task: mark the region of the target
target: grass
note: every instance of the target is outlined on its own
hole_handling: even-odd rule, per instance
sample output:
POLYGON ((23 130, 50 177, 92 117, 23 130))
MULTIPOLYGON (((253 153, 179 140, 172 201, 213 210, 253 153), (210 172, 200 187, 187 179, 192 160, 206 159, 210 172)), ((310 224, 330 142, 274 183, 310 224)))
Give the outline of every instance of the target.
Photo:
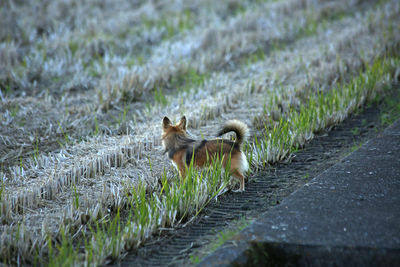
MULTIPOLYGON (((96 211, 98 207, 101 210, 101 216, 94 216, 87 225, 86 223, 79 224, 79 221, 76 222, 83 227, 82 229, 88 228, 90 226, 91 228, 86 234, 74 232, 77 231, 69 226, 71 223, 66 223, 63 233, 58 233, 58 229, 53 234, 50 240, 52 242, 52 253, 49 254, 55 256, 51 260, 56 260, 56 257, 59 257, 59 261, 51 261, 56 264, 65 261, 67 263, 75 262, 78 258, 84 257, 86 262, 97 264, 103 263, 118 256, 121 251, 124 251, 126 248, 138 246, 145 238, 162 231, 163 227, 151 226, 153 223, 156 223, 157 219, 149 219, 149 221, 144 220, 139 223, 143 222, 144 224, 137 224, 133 226, 131 230, 129 228, 125 228, 126 225, 126 213, 130 213, 131 219, 142 216, 142 213, 146 215, 144 217, 155 217, 162 221, 162 218, 173 218, 173 216, 177 216, 173 223, 173 226, 185 224, 190 221, 194 213, 197 214, 198 209, 188 205, 196 205, 200 200, 197 198, 197 200, 193 198, 187 201, 193 204, 181 204, 186 207, 183 211, 174 215, 174 210, 179 210, 170 208, 171 215, 167 216, 159 213, 150 212, 146 214, 146 210, 144 209, 137 215, 134 211, 136 209, 136 200, 145 203, 153 210, 156 206, 160 211, 166 209, 162 198, 172 196, 170 192, 166 195, 168 187, 175 187, 176 181, 168 176, 168 180, 162 180, 167 178, 166 174, 162 178, 159 178, 160 185, 159 187, 154 188, 146 184, 143 184, 143 188, 145 189, 143 202, 140 194, 142 189, 135 185, 135 188, 131 188, 125 192, 123 198, 124 200, 128 200, 134 197, 133 189, 138 194, 131 204, 121 205, 120 209, 123 215, 121 218, 115 219, 120 216, 118 215, 119 211, 112 204, 110 208, 107 204, 96 206, 96 210, 94 206, 89 207, 89 213, 92 214, 97 213, 96 211), (71 257, 72 260, 67 260, 64 255, 70 253, 71 248, 76 251, 75 255, 78 257, 71 257), (143 230, 143 233, 138 230, 141 227, 148 230, 143 230), (70 239, 62 238, 63 235, 70 237, 70 239), (108 248, 103 251, 102 246, 106 246, 108 248), (117 234, 117 232, 122 232, 122 234, 117 234), (79 242, 79 239, 82 238, 82 241, 79 242), (124 247, 124 244, 129 244, 124 247), (108 229, 115 229, 110 231, 108 229), (62 246, 61 242, 65 245, 62 246), (127 232, 124 232, 124 228, 127 232), (99 222, 96 224, 95 221, 99 222)), ((13 70, 17 78, 25 79, 19 84, 17 80, 14 86, 14 80, 12 80, 12 91, 14 88, 18 97, 18 91, 20 86, 22 88, 27 85, 29 87, 32 84, 25 73, 29 69, 35 70, 34 63, 41 66, 46 66, 51 73, 48 75, 44 71, 39 74, 43 78, 49 77, 49 82, 53 83, 61 83, 69 77, 64 77, 64 73, 68 73, 68 75, 77 69, 71 69, 72 65, 83 65, 81 67, 78 67, 79 70, 83 69, 82 79, 90 78, 99 79, 99 75, 105 75, 105 73, 114 71, 117 68, 121 67, 122 69, 128 65, 128 69, 135 64, 143 64, 139 62, 129 62, 123 57, 119 58, 125 51, 131 58, 141 57, 143 53, 144 56, 147 51, 153 49, 157 44, 151 43, 153 41, 150 35, 148 47, 145 53, 139 47, 137 54, 135 49, 129 48, 135 45, 128 41, 131 39, 124 40, 125 44, 118 44, 119 48, 122 49, 116 57, 112 54, 117 53, 115 48, 108 39, 112 35, 103 36, 103 33, 90 37, 90 33, 85 33, 85 29, 82 35, 77 38, 69 38, 75 33, 67 31, 65 32, 67 39, 60 38, 61 43, 57 42, 56 33, 50 33, 49 39, 52 44, 52 47, 48 46, 45 40, 43 42, 43 48, 38 55, 38 59, 22 61, 25 56, 22 54, 21 59, 16 59, 23 62, 16 63, 17 66, 13 70), (67 55, 62 54, 64 50, 68 50, 68 41, 73 40, 78 45, 74 53, 73 51, 67 51, 67 55), (86 36, 91 38, 88 43, 79 39, 86 36), (87 58, 84 58, 81 63, 80 55, 83 55, 86 52, 89 52, 87 58), (94 45, 95 52, 90 52, 90 45, 94 45), (100 50, 104 48, 106 53, 103 56, 100 50), (18 64, 22 65, 20 67, 24 67, 21 73, 18 64), (104 60, 104 66, 101 63, 104 60), (54 43, 54 49, 52 49, 54 43), (64 58, 68 59, 65 61, 64 58)), ((255 141, 253 140, 247 147, 246 151, 250 158, 253 168, 252 171, 256 171, 258 169, 268 167, 269 161, 264 158, 274 157, 277 159, 283 159, 300 148, 302 142, 311 139, 314 132, 323 131, 326 129, 322 127, 325 125, 324 119, 329 122, 326 125, 332 125, 336 123, 337 114, 331 114, 327 117, 319 116, 320 113, 329 113, 329 108, 323 107, 326 104, 323 100, 325 97, 329 97, 328 92, 325 88, 323 92, 316 92, 308 90, 310 96, 313 96, 315 99, 311 104, 304 107, 304 109, 297 110, 293 107, 285 112, 280 112, 278 107, 282 99, 286 101, 287 99, 283 99, 289 96, 282 94, 281 95, 278 92, 275 99, 271 102, 271 106, 278 111, 277 113, 279 116, 271 119, 269 112, 266 108, 261 120, 262 131, 255 141), (306 116, 300 114, 308 110, 315 113, 313 116, 306 116), (305 127, 306 129, 299 133, 298 131, 301 127, 305 127), (264 153, 263 148, 271 150, 267 153, 264 153), (254 142, 259 150, 254 150, 254 142), (292 136, 293 140, 291 138, 287 139, 287 136, 292 136), (308 109, 313 104, 314 108, 308 109), (310 127, 306 127, 304 125, 311 125, 310 127), (299 127, 296 126, 296 120, 299 127), (299 117, 303 119, 296 118, 299 117)), ((56 127, 52 127, 52 131, 60 132, 61 129, 61 138, 65 139, 60 142, 60 146, 63 146, 70 140, 70 144, 82 136, 85 136, 88 130, 90 135, 94 131, 97 135, 99 128, 103 129, 103 125, 100 128, 98 123, 104 123, 105 117, 101 115, 96 116, 92 108, 96 109, 97 103, 88 103, 87 108, 82 106, 83 102, 87 100, 78 101, 82 92, 72 92, 63 94, 62 101, 68 101, 68 103, 64 104, 69 106, 71 102, 77 102, 71 105, 69 111, 64 114, 67 117, 58 123, 60 127, 57 127, 56 120, 61 120, 59 118, 54 118, 52 122, 50 118, 50 123, 56 127), (92 127, 94 121, 94 127, 84 131, 84 135, 81 130, 87 127, 87 121, 85 118, 89 114, 89 121, 92 127), (82 107, 80 115, 74 112, 74 107, 82 107), (69 101, 68 97, 71 97, 72 101, 69 101), (90 116, 95 119, 91 120, 90 116), (65 132, 68 132, 68 135, 65 132)), ((178 68, 172 68, 174 70, 178 69, 177 73, 173 73, 170 76, 169 73, 162 73, 162 79, 166 82, 165 86, 160 86, 156 83, 154 90, 147 95, 160 99, 154 101, 162 106, 163 98, 169 99, 167 90, 177 90, 178 92, 182 92, 182 106, 187 103, 183 103, 184 100, 191 98, 186 98, 187 92, 194 91, 205 84, 205 82, 209 78, 207 76, 204 78, 203 73, 211 73, 208 70, 203 68, 198 68, 198 65, 191 65, 189 67, 186 61, 182 63, 182 71, 178 68)), ((66 156, 67 163, 72 158, 74 160, 81 161, 80 155, 77 155, 76 149, 80 149, 76 147, 72 147, 68 149, 68 154, 60 154, 60 157, 50 155, 51 159, 55 161, 42 161, 45 162, 40 165, 38 162, 38 168, 46 167, 44 169, 53 169, 55 162, 57 170, 57 162, 60 159, 64 162, 64 159, 61 159, 62 156, 66 156)), ((18 164, 21 164, 21 170, 23 169, 29 170, 33 175, 27 178, 38 176, 35 182, 33 178, 32 180, 26 180, 28 182, 39 184, 37 181, 43 181, 42 178, 47 176, 44 175, 36 175, 41 172, 37 172, 37 169, 29 167, 29 162, 24 163, 25 166, 22 166, 22 160, 20 162, 17 161, 22 158, 18 155, 14 161, 18 168, 18 164)), ((244 51, 256 51, 253 58, 249 56, 250 65, 253 62, 266 60, 265 50, 257 50, 259 43, 256 41, 249 40, 249 44, 256 48, 244 51)), ((54 86, 58 88, 53 88, 53 84, 48 85, 52 88, 47 89, 46 100, 48 98, 55 106, 59 107, 57 102, 60 99, 53 99, 51 95, 54 92, 57 93, 57 91, 59 89, 58 86, 54 86)), ((236 80, 224 81, 225 75, 211 77, 223 77, 217 84, 221 84, 222 86, 218 87, 217 90, 220 90, 223 86, 229 87, 231 83, 235 83, 236 80)), ((117 124, 127 117, 124 107, 124 112, 114 113, 117 124)), ((234 46, 227 50, 230 53, 241 56, 243 51, 234 46)), ((18 124, 18 117, 26 116, 24 113, 29 107, 25 107, 15 114, 15 120, 18 124)), ((74 190, 72 186, 64 193, 68 193, 71 196, 71 208, 74 206, 74 190)), ((38 251, 36 258, 43 258, 43 264, 46 264, 47 254, 38 251)), ((106 136, 107 134, 95 138, 96 140, 106 140, 107 142, 114 137, 106 136)), ((61 166, 59 170, 53 172, 55 173, 50 179, 55 179, 56 173, 60 172, 61 179, 65 177, 62 174, 63 169, 61 165, 64 163, 59 164, 61 166)), ((38 149, 38 140, 30 139, 32 140, 34 155, 38 149)), ((161 39, 169 33, 167 27, 165 25, 159 27, 166 30, 162 30, 161 39)), ((203 88, 207 94, 207 90, 215 90, 212 83, 208 83, 203 88)), ((140 128, 144 124, 140 114, 137 114, 138 122, 135 121, 135 125, 138 124, 140 128)), ((111 108, 115 107, 120 112, 122 110, 121 106, 116 106, 123 103, 112 102, 111 108)), ((208 197, 212 197, 211 192, 209 195, 208 191, 201 191, 205 199, 210 199, 208 197)), ((34 133, 35 131, 30 131, 30 125, 34 124, 30 122, 24 130, 27 133, 34 133)), ((307 57, 304 57, 304 68, 298 70, 302 72, 307 69, 307 57)), ((132 90, 137 87, 121 85, 121 89, 132 90)), ((159 109, 160 111, 167 112, 171 110, 168 105, 172 105, 169 103, 166 104, 166 108, 159 109)), ((357 48, 353 48, 353 54, 350 53, 349 60, 353 59, 350 57, 359 58, 355 56, 357 48)), ((371 50, 366 52, 366 58, 370 57, 370 52, 375 53, 380 49, 371 50)), ((293 30, 292 28, 289 29, 292 31, 287 34, 282 32, 283 35, 292 38, 293 30)), ((98 147, 96 144, 90 142, 86 145, 93 146, 93 150, 96 150, 98 147)), ((44 142, 40 143, 40 147, 45 147, 46 141, 45 139, 39 139, 44 142)), ((175 26, 178 25, 182 31, 185 31, 185 25, 174 24, 175 26)), ((99 102, 102 104, 103 101, 103 95, 99 93, 99 102)), ((151 178, 157 178, 152 176, 159 174, 156 169, 154 173, 150 173, 151 178)), ((149 158, 149 164, 151 169, 156 166, 156 163, 153 165, 149 158)), ((315 22, 310 28, 312 33, 316 27, 315 22)), ((386 123, 389 120, 387 117, 382 117, 382 121, 386 123)), ((335 52, 340 54, 343 51, 341 49, 334 49, 335 52)), ((278 69, 286 66, 285 64, 277 64, 278 69)), ((141 140, 139 136, 140 134, 136 134, 136 131, 132 131, 134 133, 134 138, 138 137, 141 140)), ((37 89, 40 94, 41 87, 40 80, 37 89)), ((15 252, 12 256, 15 256, 17 253, 19 258, 23 253, 15 252)), ((252 80, 252 74, 248 75, 247 81, 252 80)), ((288 91, 287 88, 277 88, 277 90, 288 91)), ((167 223, 167 219, 160 225, 172 225, 167 223)), ((36 57, 36 54, 26 56, 31 58, 36 57)), ((131 179, 140 179, 145 176, 135 177, 131 179)), ((110 79, 114 79, 113 73, 110 73, 110 79)), ((322 57, 318 57, 324 64, 324 59, 322 57)), ((153 117, 160 116, 154 112, 151 115, 155 115, 153 117)), ((247 99, 239 101, 239 104, 243 103, 247 99)), ((80 166, 86 167, 85 163, 79 164, 80 166)), ((33 244, 42 244, 40 240, 33 244)), ((181 35, 176 38, 179 43, 181 35)), ((7 139, 6 142, 14 143, 14 140, 8 141, 7 139)), ((18 177, 25 178, 25 175, 19 175, 18 177)), ((380 31, 384 27, 376 27, 380 31)), ((157 81, 157 77, 149 76, 157 81)), ((19 49, 22 53, 26 48, 19 49)), ((132 107, 133 105, 129 106, 129 104, 125 102, 123 104, 127 104, 128 107, 132 107)), ((351 38, 346 38, 344 41, 349 41, 351 38)), ((105 147, 110 147, 111 145, 104 144, 105 147)), ((134 16, 130 21, 135 22, 134 16)), ((157 153, 157 149, 150 153, 157 153)), ((160 32, 159 30, 155 31, 157 35, 160 32)), ((386 44, 382 41, 377 44, 386 44)), ((207 200, 201 200, 202 202, 207 203, 207 200)), ((21 208, 24 209, 24 204, 21 204, 21 208)), ((160 41, 159 39, 155 39, 156 43, 160 41)), ((289 63, 294 63, 288 58, 289 63)), ((93 153, 88 153, 89 158, 93 153)), ((29 38, 27 42, 33 42, 29 38)), ((332 42, 335 48, 336 42, 332 42)), ((60 204, 55 201, 54 205, 60 204)), ((25 30, 25 32, 36 32, 25 30)), ((57 199, 61 193, 56 195, 57 199)), ((347 45, 344 43, 344 45, 347 50, 347 45)), ((74 50, 74 47, 71 47, 70 50, 74 50)), ((148 134, 148 132, 144 131, 144 134, 148 134)), ((7 190, 3 197, 7 195, 7 190)), ((226 25, 217 25, 218 27, 226 25)), ((134 36, 140 39, 140 36, 134 36)), ((273 77, 273 74, 267 75, 273 77)), ((210 106, 216 103, 210 103, 210 106)), ((59 116, 56 113, 52 115, 59 116)), ((103 153, 105 149, 99 152, 103 153)), ((77 202, 83 206, 83 203, 77 202)), ((170 205, 176 207, 176 204, 170 205)), ((228 90, 224 91, 229 94, 228 90)), ((180 64, 180 62, 176 62, 176 64, 180 64)), ((143 161, 139 161, 140 165, 143 161)), ((99 174, 94 176, 102 176, 99 174)), ((28 229, 28 231, 36 230, 28 229)), ((153 17, 158 17, 158 14, 153 17)), ((59 31, 64 34, 64 31, 59 31)), ((389 35, 388 38, 393 38, 389 35)), ((339 80, 342 83, 344 80, 339 80)), ((21 194, 23 198, 25 195, 21 194)), ((59 223, 63 220, 57 221, 59 223)), ((109 28, 110 32, 112 27, 109 28)), ((176 40, 172 39, 171 42, 176 40)), ((354 21, 360 21, 355 19, 354 21)), ((276 49, 279 49, 278 45, 276 49)), ((326 59, 329 62, 329 58, 326 59)), ((218 60, 214 61, 218 63, 218 60)), ((313 68, 314 70, 319 68, 313 68)), ((247 75, 245 72, 243 75, 247 75)), ((118 76, 116 79, 122 76, 118 76)), ((135 99, 140 101, 141 99, 135 99)), ((135 119, 136 115, 133 115, 135 119)), ((184 198, 180 198, 183 201, 184 198)), ((9 254, 9 258, 12 253, 9 254)), ((22 261, 26 259, 22 258, 22 261)), ((104 184, 105 187, 108 185, 104 184)), ((212 79, 210 81, 215 81, 212 79)), ((7 236, 7 234, 2 235, 7 236)), ((173 23, 176 23, 176 20, 173 23)), ((12 220, 9 220, 12 223, 12 220)))
POLYGON ((196 265, 200 263, 200 257, 196 255, 191 255, 189 256, 190 262, 194 265, 196 265))
MULTIPOLYGON (((167 86, 161 83, 153 88, 153 99, 155 103, 163 107, 167 106, 170 102, 170 97, 176 97, 180 93, 188 93, 192 92, 196 93, 204 84, 204 83, 210 76, 210 72, 202 73, 192 67, 189 67, 180 71, 177 75, 173 76, 171 80, 167 86), (163 87, 170 88, 172 92, 168 98, 164 92, 163 87)), ((151 101, 146 103, 146 107, 148 112, 150 113, 153 107, 153 106, 151 101)))
MULTIPOLYGON (((380 118, 381 124, 387 126, 395 122, 395 120, 399 118, 400 116, 400 103, 398 102, 396 97, 385 97, 382 104, 384 107, 384 111, 380 116, 380 118)), ((399 94, 397 91, 397 95, 399 94)))
POLYGON ((216 237, 214 241, 213 241, 209 244, 210 250, 210 252, 216 251, 217 249, 227 241, 236 235, 241 231, 252 222, 247 219, 243 218, 242 218, 235 222, 233 226, 228 229, 226 229, 216 234, 216 237))
POLYGON ((79 195, 76 188, 76 184, 74 182, 73 187, 73 205, 75 209, 79 209, 79 195))
MULTIPOLYGON (((217 158, 206 171, 198 172, 191 164, 188 168, 188 176, 183 181, 177 180, 169 181, 165 171, 159 189, 151 192, 143 182, 126 192, 127 205, 125 209, 128 219, 123 222, 118 209, 112 219, 106 220, 91 227, 90 234, 80 238, 80 244, 84 249, 77 245, 77 241, 70 238, 62 237, 60 243, 56 243, 55 248, 49 247, 51 263, 66 262, 74 264, 83 252, 87 264, 100 264, 107 260, 116 260, 124 250, 138 247, 143 241, 163 229, 174 227, 187 223, 201 212, 206 205, 224 191, 229 181, 229 173, 223 173, 221 161, 217 158)), ((319 92, 310 96, 308 104, 303 106, 299 111, 292 110, 286 118, 282 118, 271 126, 266 124, 262 135, 254 139, 247 147, 247 155, 252 166, 260 165, 264 168, 268 163, 282 160, 287 157, 305 141, 313 132, 319 132, 344 119, 349 113, 359 108, 367 101, 375 100, 377 85, 388 73, 392 73, 395 66, 400 62, 398 58, 391 59, 377 59, 366 71, 345 84, 339 85, 327 92, 319 92)), ((247 222, 242 224, 236 229, 219 233, 212 248, 215 249, 239 231, 245 226, 247 222)), ((191 260, 197 261, 196 255, 191 260)))
POLYGON ((364 144, 362 143, 358 143, 360 144, 353 144, 350 149, 350 153, 355 151, 360 148, 362 148, 360 147, 364 144))
POLYGON ((163 106, 166 106, 168 103, 168 101, 166 97, 163 93, 163 91, 161 87, 159 88, 155 88, 154 93, 154 100, 159 104, 163 106))
POLYGON ((99 133, 99 124, 97 119, 97 115, 95 113, 94 118, 95 128, 93 134, 94 135, 98 135, 99 133))
MULTIPOLYGON (((330 12, 327 16, 315 15, 315 11, 311 10, 306 12, 304 25, 295 25, 298 27, 298 31, 293 38, 298 39, 308 37, 316 34, 319 28, 325 28, 328 23, 336 20, 340 20, 354 13, 350 10, 341 10, 330 12)), ((191 92, 193 89, 196 93, 198 89, 204 84, 204 81, 210 77, 210 72, 201 73, 192 66, 188 67, 184 67, 174 75, 172 77, 171 83, 168 87, 175 88, 179 92, 191 92)), ((242 54, 237 61, 242 64, 250 65, 260 61, 264 61, 266 57, 265 47, 259 45, 254 52, 242 54)), ((165 106, 168 102, 165 95, 162 94, 162 89, 165 85, 162 83, 153 88, 154 92, 154 98, 155 102, 165 106)), ((268 49, 269 53, 278 50, 282 50, 286 48, 287 38, 281 39, 271 39, 268 49)), ((381 5, 387 1, 382 1, 376 4, 381 5)), ((151 111, 151 103, 147 106, 151 111)), ((236 5, 239 9, 241 5, 236 5)), ((243 12, 238 12, 239 14, 243 12)))
MULTIPOLYGON (((247 56, 245 60, 249 66, 250 65, 253 64, 259 61, 264 61, 265 57, 265 53, 263 49, 261 48, 257 48, 255 52, 247 56)), ((278 49, 279 45, 274 43, 271 50, 278 49)), ((282 47, 284 46, 283 44, 282 47)))
MULTIPOLYGON (((316 34, 319 28, 324 29, 327 27, 328 23, 336 20, 340 20, 354 13, 350 10, 345 10, 333 11, 328 14, 328 16, 322 16, 321 14, 317 14, 315 10, 311 9, 306 12, 304 16, 305 17, 305 21, 303 25, 299 24, 294 27, 298 30, 292 38, 297 39, 308 37, 316 34)), ((240 58, 239 62, 244 62, 249 65, 253 64, 260 61, 264 61, 266 57, 266 52, 271 53, 278 50, 285 50, 288 42, 288 37, 282 37, 284 38, 270 39, 268 47, 259 46, 254 52, 244 55, 240 58)), ((290 32, 288 24, 285 24, 285 28, 287 28, 287 32, 290 32)))
POLYGON ((351 131, 353 135, 359 135, 360 134, 360 130, 357 126, 355 129, 354 127, 351 131))
MULTIPOLYGON (((381 80, 387 78, 387 74, 391 74, 395 71, 395 66, 399 65, 400 59, 396 57, 387 59, 377 59, 373 64, 368 66, 365 72, 354 78, 348 83, 344 84, 340 84, 326 92, 323 91, 308 95, 308 103, 304 103, 301 107, 299 111, 291 110, 277 122, 273 121, 265 114, 264 130, 260 136, 255 138, 254 143, 250 144, 247 150, 247 156, 252 165, 260 166, 264 168, 267 163, 280 161, 287 157, 308 140, 312 138, 313 134, 320 132, 341 122, 351 113, 362 107, 368 101, 372 101, 379 96, 377 90, 384 90, 384 88, 379 88, 381 80)), ((272 106, 277 106, 276 99, 272 106)))
POLYGON ((129 107, 128 105, 124 105, 123 110, 118 120, 117 121, 117 125, 120 125, 123 121, 124 123, 127 119, 127 118, 129 111, 129 107))
POLYGON ((204 84, 205 80, 209 78, 211 74, 207 73, 202 73, 192 67, 188 67, 180 72, 172 78, 170 87, 173 88, 177 88, 175 89, 179 92, 189 92, 193 88, 196 92, 198 89, 198 87, 200 87, 204 84))
POLYGON ((164 16, 157 20, 150 19, 146 16, 142 16, 142 22, 147 30, 151 30, 153 28, 161 29, 164 31, 163 35, 163 39, 169 39, 179 33, 182 33, 183 31, 192 29, 194 26, 194 13, 189 9, 184 10, 184 11, 177 14, 168 14, 164 16))
POLYGON ((17 105, 14 106, 10 108, 10 113, 12 117, 16 117, 16 114, 17 116, 19 110, 19 106, 17 105))
MULTIPOLYGON (((210 72, 220 65, 212 61, 208 65, 206 71, 200 72, 198 69, 199 64, 189 64, 182 62, 177 69, 176 73, 171 73, 171 80, 169 81, 157 78, 153 87, 147 89, 153 94, 153 101, 158 104, 164 106, 168 104, 167 96, 162 92, 169 88, 174 92, 192 92, 196 93, 199 87, 203 86, 205 80, 210 77, 210 72)), ((162 18, 156 21, 148 20, 144 17, 142 18, 143 22, 148 29, 154 28, 163 29, 167 32, 163 37, 170 38, 183 30, 193 28, 192 11, 186 10, 183 14, 178 16, 177 23, 175 19, 167 18, 162 18)), ((293 38, 297 39, 313 35, 317 32, 318 27, 322 27, 331 21, 342 18, 346 15, 351 15, 353 11, 334 11, 326 18, 322 18, 309 11, 305 14, 306 20, 304 25, 295 25, 298 31, 293 38)), ((239 53, 239 58, 233 58, 240 63, 249 65, 265 59, 266 53, 264 45, 259 44, 253 52, 239 53)), ((288 37, 284 36, 283 38, 269 40, 268 52, 285 49, 288 37)), ((134 58, 127 61, 127 65, 131 67, 137 62, 134 58)), ((240 5, 234 5, 233 8, 241 10, 240 5)), ((150 112, 152 105, 150 102, 147 107, 150 112)), ((129 99, 129 97, 121 97, 121 99, 129 99)), ((129 96, 132 92, 125 92, 129 96)), ((119 94, 114 93, 115 97, 119 94)), ((143 61, 138 64, 142 65, 143 61)), ((242 12, 236 13, 241 14, 242 12)))
POLYGON ((57 140, 57 141, 60 146, 60 147, 64 148, 65 146, 66 145, 70 143, 70 140, 68 135, 64 130, 60 122, 58 121, 57 121, 59 128, 63 137, 63 141, 57 140))
MULTIPOLYGON (((57 250, 58 256, 56 257, 49 257, 49 262, 44 262, 42 257, 40 260, 42 265, 55 266, 73 266, 78 259, 78 255, 74 253, 74 246, 71 238, 63 227, 61 227, 60 234, 61 242, 54 247, 53 246, 54 240, 50 234, 47 235, 48 253, 49 255, 53 255, 57 250)), ((77 246, 81 245, 78 242, 77 246)))
POLYGON ((143 65, 144 61, 144 57, 141 55, 137 55, 137 56, 129 58, 128 60, 127 58, 126 64, 128 68, 131 68, 136 65, 143 65))
POLYGON ((90 234, 81 238, 79 244, 85 243, 83 251, 75 240, 64 236, 57 246, 58 250, 49 249, 51 264, 66 262, 76 264, 79 257, 83 252, 86 256, 87 264, 101 264, 107 259, 116 260, 126 248, 137 248, 144 240, 149 238, 156 232, 163 228, 174 227, 188 222, 188 219, 199 214, 206 205, 223 191, 229 181, 229 173, 223 173, 221 161, 217 158, 206 170, 199 172, 193 166, 192 162, 188 168, 188 174, 184 181, 169 181, 165 172, 162 178, 160 191, 148 192, 147 186, 141 183, 126 193, 127 205, 126 210, 128 218, 123 226, 118 210, 112 220, 94 224, 96 225, 90 228, 90 234), (71 243, 75 243, 74 248, 71 250, 71 243))

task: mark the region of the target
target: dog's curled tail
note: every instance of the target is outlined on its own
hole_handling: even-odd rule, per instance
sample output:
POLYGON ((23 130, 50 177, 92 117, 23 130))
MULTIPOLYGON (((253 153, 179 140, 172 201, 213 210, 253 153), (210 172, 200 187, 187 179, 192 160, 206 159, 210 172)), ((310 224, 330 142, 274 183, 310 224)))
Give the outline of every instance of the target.
POLYGON ((240 146, 246 139, 248 135, 249 130, 246 124, 238 120, 228 120, 222 128, 218 133, 217 136, 220 136, 224 134, 232 131, 236 133, 236 139, 235 143, 239 145, 240 146))

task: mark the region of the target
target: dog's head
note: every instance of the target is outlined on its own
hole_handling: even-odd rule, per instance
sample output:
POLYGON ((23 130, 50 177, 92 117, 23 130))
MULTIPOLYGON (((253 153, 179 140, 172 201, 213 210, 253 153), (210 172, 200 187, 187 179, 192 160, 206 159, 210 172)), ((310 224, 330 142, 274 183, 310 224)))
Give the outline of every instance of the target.
POLYGON ((168 117, 164 117, 162 124, 163 133, 162 134, 162 140, 165 147, 166 147, 173 144, 170 143, 174 141, 172 140, 176 140, 176 135, 178 135, 182 137, 186 137, 187 136, 186 129, 187 121, 185 116, 183 116, 177 124, 173 125, 169 118, 168 117))
POLYGON ((169 132, 184 133, 186 134, 186 125, 187 123, 186 116, 183 116, 177 124, 173 125, 172 124, 172 123, 168 117, 164 117, 162 125, 164 134, 169 132))

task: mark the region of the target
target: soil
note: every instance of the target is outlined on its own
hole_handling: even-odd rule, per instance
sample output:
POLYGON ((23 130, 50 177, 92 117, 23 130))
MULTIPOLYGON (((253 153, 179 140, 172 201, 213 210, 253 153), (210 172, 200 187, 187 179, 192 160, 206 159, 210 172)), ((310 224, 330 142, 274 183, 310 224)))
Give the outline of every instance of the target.
MULTIPOLYGON (((203 211, 194 222, 184 228, 168 232, 157 238, 150 240, 135 252, 129 254, 122 260, 113 264, 117 266, 179 266, 196 264, 192 259, 197 258, 197 260, 212 252, 207 246, 216 239, 216 234, 227 229, 234 228, 240 220, 250 221, 279 203, 287 196, 319 174, 341 160, 347 155, 358 148, 363 143, 379 134, 388 125, 382 122, 382 115, 389 111, 385 101, 380 101, 351 116, 339 125, 335 126, 329 131, 322 133, 316 137, 302 149, 295 153, 289 162, 269 166, 267 170, 250 178, 246 185, 246 191, 242 193, 227 193, 222 196, 203 211)), ((392 93, 398 99, 400 86, 396 85, 392 93)))

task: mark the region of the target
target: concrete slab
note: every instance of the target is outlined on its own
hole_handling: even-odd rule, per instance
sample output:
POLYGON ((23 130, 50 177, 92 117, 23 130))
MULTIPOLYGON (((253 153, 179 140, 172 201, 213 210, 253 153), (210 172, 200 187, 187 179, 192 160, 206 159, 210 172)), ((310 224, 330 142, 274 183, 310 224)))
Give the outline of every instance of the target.
POLYGON ((273 266, 278 265, 345 266, 400 266, 400 119, 377 137, 367 142, 363 146, 292 194, 279 205, 262 215, 254 223, 201 262, 198 266, 257 265, 273 266))

